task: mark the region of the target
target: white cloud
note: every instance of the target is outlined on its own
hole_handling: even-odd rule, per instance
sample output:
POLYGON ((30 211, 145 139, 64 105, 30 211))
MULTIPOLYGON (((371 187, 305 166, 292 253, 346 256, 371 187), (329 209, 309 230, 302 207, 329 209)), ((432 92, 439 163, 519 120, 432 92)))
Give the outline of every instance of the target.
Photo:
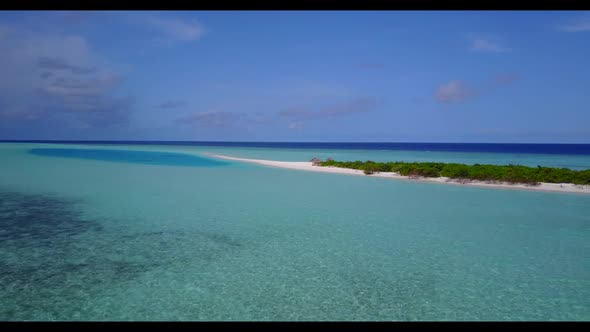
POLYGON ((195 41, 201 38, 205 32, 203 28, 197 21, 186 21, 178 18, 151 16, 146 19, 146 21, 149 25, 157 29, 169 37, 182 41, 195 41))
POLYGON ((588 17, 579 18, 575 20, 570 21, 569 23, 558 27, 557 29, 561 31, 568 32, 579 32, 590 31, 590 15, 588 15, 588 17))
POLYGON ((0 26, 0 30, 9 31, 0 41, 0 53, 2 57, 0 64, 0 72, 4 73, 0 79, 0 119, 13 122, 42 121, 54 120, 66 126, 74 121, 83 122, 90 126, 99 126, 127 122, 132 100, 115 96, 113 90, 119 81, 119 76, 105 60, 91 50, 85 38, 75 35, 55 34, 31 31, 10 25, 10 29, 0 26))
POLYGON ((475 38, 472 42, 470 49, 471 51, 480 52, 484 52, 501 53, 508 52, 512 49, 502 46, 499 42, 483 38, 475 38))
POLYGON ((454 80, 449 82, 438 87, 434 95, 435 99, 440 102, 447 103, 454 103, 464 101, 471 98, 475 93, 463 85, 460 81, 454 80))

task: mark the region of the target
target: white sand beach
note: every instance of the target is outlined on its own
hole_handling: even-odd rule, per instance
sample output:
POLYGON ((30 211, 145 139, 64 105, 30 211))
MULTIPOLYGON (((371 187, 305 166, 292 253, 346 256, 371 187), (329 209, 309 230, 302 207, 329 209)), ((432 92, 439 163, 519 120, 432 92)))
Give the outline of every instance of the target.
POLYGON ((258 164, 267 166, 298 170, 328 173, 376 177, 402 180, 426 182, 480 187, 509 189, 526 190, 556 192, 577 193, 590 194, 590 185, 578 185, 567 183, 541 183, 535 186, 520 184, 513 184, 505 182, 498 182, 471 180, 457 180, 444 177, 435 178, 415 177, 403 176, 393 172, 377 172, 371 175, 366 175, 363 171, 359 170, 335 167, 313 166, 311 162, 292 162, 242 158, 206 153, 205 154, 209 156, 224 159, 258 164))

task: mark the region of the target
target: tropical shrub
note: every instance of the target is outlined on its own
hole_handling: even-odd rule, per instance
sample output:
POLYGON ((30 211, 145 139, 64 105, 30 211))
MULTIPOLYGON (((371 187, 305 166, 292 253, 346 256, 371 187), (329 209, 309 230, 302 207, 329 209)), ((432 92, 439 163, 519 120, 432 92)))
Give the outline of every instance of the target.
POLYGON ((377 172, 394 172, 406 176, 439 177, 443 176, 453 179, 468 179, 486 181, 499 181, 513 183, 536 184, 540 182, 553 183, 570 183, 584 185, 590 185, 590 169, 577 171, 565 168, 533 167, 518 165, 493 165, 479 164, 469 165, 454 163, 416 162, 400 162, 350 161, 337 161, 330 159, 318 162, 318 166, 330 166, 362 170, 367 174, 373 174, 377 172))

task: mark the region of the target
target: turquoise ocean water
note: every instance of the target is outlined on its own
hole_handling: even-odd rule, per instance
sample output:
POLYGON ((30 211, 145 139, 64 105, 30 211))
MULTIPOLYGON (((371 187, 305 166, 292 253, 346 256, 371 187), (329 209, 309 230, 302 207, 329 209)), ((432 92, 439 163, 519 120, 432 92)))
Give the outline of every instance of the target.
POLYGON ((258 165, 207 159, 203 152, 273 160, 306 161, 313 157, 355 160, 359 159, 538 165, 579 169, 590 168, 590 156, 457 152, 275 149, 271 148, 116 145, 100 146, 18 143, 1 143, 0 152, 0 320, 590 320, 590 195, 475 188, 270 168, 258 165), (118 150, 117 154, 88 151, 66 157, 29 151, 49 148, 118 150), (150 154, 145 152, 185 153, 195 158, 166 154, 150 154), (125 151, 138 151, 125 160, 125 151))

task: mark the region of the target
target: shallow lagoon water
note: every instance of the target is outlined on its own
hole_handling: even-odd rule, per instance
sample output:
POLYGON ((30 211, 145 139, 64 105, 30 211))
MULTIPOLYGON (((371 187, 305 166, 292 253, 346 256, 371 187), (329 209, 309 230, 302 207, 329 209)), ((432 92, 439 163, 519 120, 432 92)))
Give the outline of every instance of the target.
MULTIPOLYGON (((222 166, 188 167, 31 155, 32 148, 71 148, 75 146, 44 144, 0 144, 0 272, 0 320, 590 320, 590 197, 585 195, 486 189, 287 170, 234 162, 222 166)), ((201 152, 220 153, 242 157, 282 160, 308 160, 319 154, 378 158, 379 152, 321 151, 160 146, 115 146, 103 147, 79 145, 75 148, 189 153, 207 159, 201 152)), ((550 156, 555 163, 586 163, 584 156, 550 156)), ((444 156, 449 159, 459 158, 452 153, 444 156)), ((418 152, 413 158, 425 157, 418 152)))

